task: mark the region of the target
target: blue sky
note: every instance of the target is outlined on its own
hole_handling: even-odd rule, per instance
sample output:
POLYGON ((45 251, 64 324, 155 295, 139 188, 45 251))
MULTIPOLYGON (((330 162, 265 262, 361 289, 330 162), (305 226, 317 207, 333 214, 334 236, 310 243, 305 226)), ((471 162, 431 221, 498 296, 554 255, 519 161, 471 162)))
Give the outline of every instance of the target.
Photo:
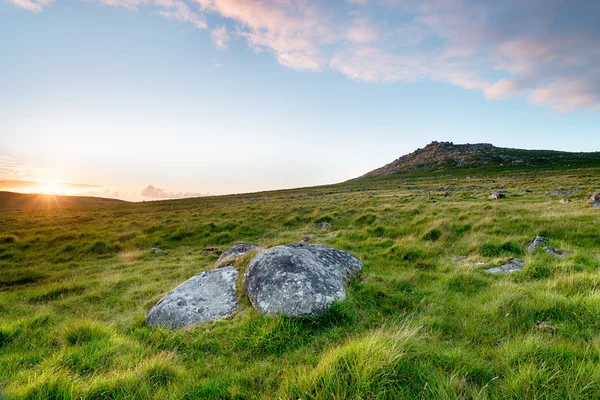
POLYGON ((600 151, 600 53, 599 2, 548 0, 515 1, 433 0, 308 2, 285 0, 100 0, 96 1, 0 0, 0 180, 40 181, 48 192, 113 196, 133 200, 242 192, 333 183, 359 176, 436 139, 462 143, 489 142, 498 146, 583 151, 600 151))

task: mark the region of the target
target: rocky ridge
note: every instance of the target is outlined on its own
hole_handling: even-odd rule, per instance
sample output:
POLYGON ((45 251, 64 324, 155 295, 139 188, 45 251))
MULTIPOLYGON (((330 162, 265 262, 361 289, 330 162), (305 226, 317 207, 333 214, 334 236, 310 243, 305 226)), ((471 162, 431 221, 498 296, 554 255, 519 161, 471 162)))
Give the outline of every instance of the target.
POLYGON ((445 168, 463 168, 493 166, 535 166, 553 163, 562 163, 566 164, 592 160, 600 162, 600 152, 590 153, 575 153, 545 150, 526 150, 497 147, 489 143, 467 144, 455 144, 451 142, 440 142, 434 141, 423 148, 403 156, 384 166, 365 174, 361 178, 381 176, 403 172, 409 172, 427 170, 433 170, 445 168))

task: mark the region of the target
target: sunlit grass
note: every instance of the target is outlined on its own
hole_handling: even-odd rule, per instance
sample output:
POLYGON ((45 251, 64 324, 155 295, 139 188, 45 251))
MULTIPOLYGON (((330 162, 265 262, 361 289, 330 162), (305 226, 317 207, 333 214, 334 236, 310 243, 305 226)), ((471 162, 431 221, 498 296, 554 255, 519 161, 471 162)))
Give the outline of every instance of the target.
MULTIPOLYGON (((0 390, 7 398, 162 399, 300 398, 305 399, 393 399, 600 398, 600 220, 599 211, 586 206, 584 199, 599 186, 590 179, 598 174, 598 168, 574 171, 471 172, 439 177, 413 176, 352 182, 326 187, 222 197, 92 207, 11 211, 0 214, 0 390), (261 316, 242 298, 240 311, 231 318, 175 331, 148 328, 143 319, 151 306, 179 283, 212 266, 222 251, 240 240, 267 246, 300 241, 306 236, 318 243, 349 250, 364 262, 364 275, 349 286, 347 300, 334 305, 326 314, 312 319, 261 316), (482 270, 515 256, 525 260, 525 270, 508 276, 491 276, 482 270), (550 245, 569 252, 560 260, 542 251, 526 253, 525 246, 536 235, 548 236, 550 245), (548 190, 575 187, 585 189, 570 204, 561 204, 548 190), (502 185, 509 191, 507 199, 488 201, 487 194, 502 185), (333 228, 313 226, 317 222, 329 222, 333 228), (152 255, 150 247, 160 247, 164 252, 152 255), (453 196, 443 197, 449 187, 453 196)), ((248 257, 236 261, 236 267, 244 270, 248 257)))

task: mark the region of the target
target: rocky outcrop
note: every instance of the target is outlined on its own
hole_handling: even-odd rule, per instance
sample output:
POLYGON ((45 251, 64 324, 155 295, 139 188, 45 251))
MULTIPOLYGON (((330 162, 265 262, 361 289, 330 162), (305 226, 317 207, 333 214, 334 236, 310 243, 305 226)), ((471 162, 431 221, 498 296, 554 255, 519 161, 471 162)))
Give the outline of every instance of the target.
POLYGON ((560 164, 596 161, 600 161, 600 153, 574 153, 544 150, 526 150, 496 147, 491 144, 484 143, 474 144, 455 144, 451 142, 439 142, 435 141, 422 148, 403 156, 382 167, 365 174, 360 178, 379 176, 405 172, 442 169, 447 168, 469 168, 491 166, 507 167, 516 166, 531 166, 546 165, 550 163, 560 164))
POLYGON ((563 258, 569 254, 566 252, 550 246, 545 246, 543 249, 545 252, 549 254, 559 258, 563 258))
POLYGON ((275 247, 265 250, 257 254, 247 267, 244 277, 244 288, 253 306, 262 314, 271 315, 305 316, 318 314, 324 312, 334 301, 344 299, 346 295, 344 284, 362 271, 362 264, 357 258, 346 252, 325 246, 309 244, 290 244, 275 247))
POLYGON ((487 272, 493 274, 505 274, 523 270, 525 265, 523 260, 519 259, 511 259, 506 263, 498 267, 491 268, 484 270, 487 272))
POLYGON ((237 270, 232 266, 227 266, 222 268, 203 272, 191 278, 178 286, 160 300, 149 312, 145 321, 151 326, 155 327, 159 326, 174 329, 183 328, 195 323, 199 323, 229 317, 239 308, 236 293, 236 281, 238 274, 237 270))
POLYGON ((548 238, 540 236, 536 236, 527 246, 527 250, 528 252, 532 252, 536 250, 537 248, 546 243, 549 241, 548 238))
POLYGON ((254 250, 261 250, 260 246, 257 245, 244 243, 243 242, 235 245, 230 248, 224 252, 215 263, 215 268, 229 263, 237 258, 245 255, 254 250))

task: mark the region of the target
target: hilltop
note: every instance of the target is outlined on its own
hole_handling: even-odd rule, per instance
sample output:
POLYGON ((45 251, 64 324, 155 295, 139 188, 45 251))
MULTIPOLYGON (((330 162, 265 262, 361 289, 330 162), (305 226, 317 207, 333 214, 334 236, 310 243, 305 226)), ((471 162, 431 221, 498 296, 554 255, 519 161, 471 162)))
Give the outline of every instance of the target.
POLYGON ((441 142, 433 141, 424 148, 420 148, 362 176, 360 178, 374 177, 406 172, 455 168, 504 167, 538 167, 559 166, 574 167, 583 166, 600 165, 600 152, 577 153, 547 150, 528 150, 497 147, 489 143, 467 144, 455 144, 451 142, 441 142))
POLYGON ((0 191, 0 211, 12 210, 31 211, 88 206, 96 206, 123 203, 128 203, 122 200, 106 198, 82 196, 48 195, 50 194, 27 194, 12 192, 0 191))

